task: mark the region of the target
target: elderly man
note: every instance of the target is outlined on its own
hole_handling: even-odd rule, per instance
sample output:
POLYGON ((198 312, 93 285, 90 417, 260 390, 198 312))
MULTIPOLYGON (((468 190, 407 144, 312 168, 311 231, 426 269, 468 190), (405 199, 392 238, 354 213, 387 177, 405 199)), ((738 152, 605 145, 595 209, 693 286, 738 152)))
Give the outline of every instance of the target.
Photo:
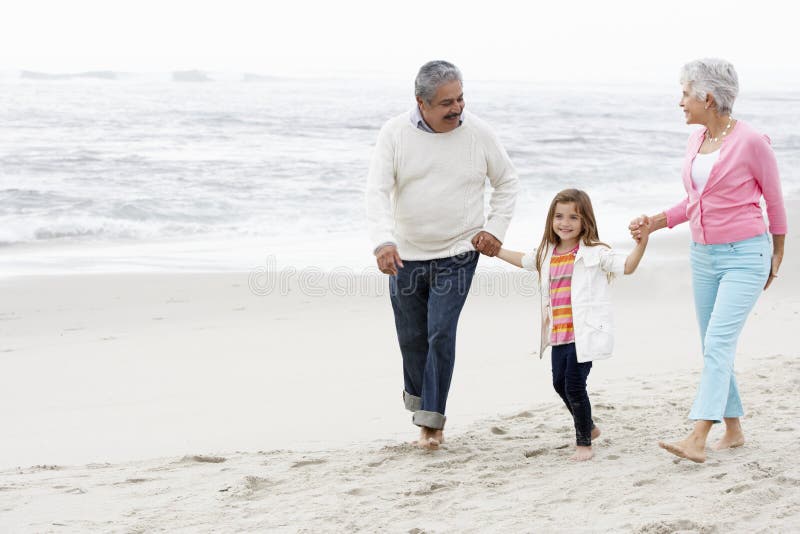
POLYGON ((435 449, 443 442, 444 414, 454 365, 457 322, 471 284, 480 252, 492 257, 498 252, 511 218, 518 189, 518 177, 511 161, 492 130, 474 115, 465 112, 461 72, 453 65, 444 61, 432 61, 422 66, 415 81, 416 104, 411 111, 389 120, 380 131, 370 167, 367 188, 367 212, 371 237, 379 269, 390 276, 390 296, 403 363, 405 408, 413 412, 412 422, 421 428, 418 446, 435 449), (488 217, 484 216, 484 194, 487 176, 493 188, 488 217))

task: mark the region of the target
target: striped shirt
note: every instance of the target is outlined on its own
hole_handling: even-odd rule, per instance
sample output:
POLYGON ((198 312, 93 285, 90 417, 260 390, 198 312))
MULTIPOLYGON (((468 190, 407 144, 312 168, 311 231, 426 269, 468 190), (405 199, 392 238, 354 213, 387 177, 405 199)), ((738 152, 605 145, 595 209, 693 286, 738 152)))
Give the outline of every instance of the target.
POLYGON ((553 320, 551 334, 551 346, 562 345, 575 342, 575 337, 571 301, 571 281, 574 268, 575 256, 580 246, 576 245, 571 251, 561 254, 553 253, 550 263, 550 297, 553 320))

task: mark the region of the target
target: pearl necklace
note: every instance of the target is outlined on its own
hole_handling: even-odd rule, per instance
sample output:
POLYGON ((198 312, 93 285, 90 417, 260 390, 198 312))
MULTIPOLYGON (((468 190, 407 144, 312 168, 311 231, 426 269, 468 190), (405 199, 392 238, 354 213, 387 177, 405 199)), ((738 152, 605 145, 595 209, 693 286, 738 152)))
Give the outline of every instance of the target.
POLYGON ((711 137, 710 131, 707 127, 706 137, 711 143, 715 143, 726 136, 731 127, 733 118, 729 117, 728 123, 724 130, 716 137, 711 137))

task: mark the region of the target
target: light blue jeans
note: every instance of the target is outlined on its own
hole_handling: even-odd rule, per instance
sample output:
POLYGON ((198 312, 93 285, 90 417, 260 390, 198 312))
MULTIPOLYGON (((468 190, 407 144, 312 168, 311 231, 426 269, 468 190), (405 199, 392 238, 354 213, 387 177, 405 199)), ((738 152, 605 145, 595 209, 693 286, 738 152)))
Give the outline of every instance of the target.
POLYGON ((734 373, 734 361, 738 339, 747 317, 754 306, 767 280, 771 267, 771 244, 767 233, 734 243, 705 245, 692 242, 691 257, 693 287, 696 311, 702 342, 704 365, 698 392, 689 416, 693 420, 707 420, 719 422, 724 418, 742 417, 743 410, 734 373))

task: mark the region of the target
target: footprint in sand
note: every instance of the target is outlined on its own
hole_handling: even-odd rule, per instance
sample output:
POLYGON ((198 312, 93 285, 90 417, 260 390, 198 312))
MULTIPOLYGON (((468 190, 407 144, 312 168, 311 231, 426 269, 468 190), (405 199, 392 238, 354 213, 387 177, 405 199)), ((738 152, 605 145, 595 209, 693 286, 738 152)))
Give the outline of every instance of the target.
POLYGON ((508 417, 506 417, 506 419, 510 419, 531 418, 534 416, 533 412, 527 410, 508 417))
POLYGON ((274 485, 275 484, 266 478, 250 475, 244 477, 239 485, 234 488, 227 486, 217 491, 219 492, 228 493, 234 498, 239 498, 250 499, 254 498, 254 494, 258 492, 274 485))
POLYGON ((645 479, 634 482, 633 486, 636 487, 641 487, 647 485, 655 484, 657 481, 654 479, 645 479))
POLYGON ((725 490, 724 489, 724 493, 729 494, 739 494, 748 490, 752 489, 752 485, 745 483, 746 484, 741 484, 733 486, 725 490))
POLYGON ((129 478, 122 482, 118 482, 113 485, 117 486, 139 484, 157 479, 149 478, 129 478))
POLYGON ((663 533, 686 532, 711 532, 715 530, 714 528, 709 528, 704 525, 696 523, 690 520, 682 519, 684 520, 666 521, 656 521, 643 524, 634 530, 635 533, 640 534, 663 533))
POLYGON ((606 404, 600 403, 594 405, 594 408, 609 410, 614 410, 617 408, 616 407, 610 404, 606 404))
POLYGON ((390 459, 387 457, 379 460, 367 463, 366 465, 371 468, 379 467, 380 466, 384 463, 390 459))
POLYGON ((775 476, 777 472, 774 468, 768 466, 764 466, 760 465, 758 461, 752 461, 754 462, 749 462, 744 465, 747 469, 753 472, 752 477, 753 480, 760 480, 766 478, 771 478, 775 476))
POLYGON ((181 459, 180 462, 216 463, 221 463, 226 461, 227 459, 223 457, 218 456, 198 455, 192 456, 186 456, 181 459))
POLYGON ((305 467, 311 465, 317 465, 327 463, 327 459, 311 459, 307 460, 302 460, 295 462, 291 465, 291 468, 305 467))
POLYGON ((243 485, 245 489, 252 491, 256 491, 264 488, 271 485, 268 479, 261 477, 251 475, 244 477, 243 481, 243 485))
POLYGON ((507 430, 497 426, 494 426, 490 428, 491 432, 496 435, 503 435, 507 434, 507 430))
POLYGON ((413 493, 417 495, 429 495, 444 489, 450 489, 458 486, 461 482, 449 482, 447 483, 432 483, 424 487, 418 491, 413 493))
POLYGON ((782 485, 797 487, 800 486, 800 479, 784 476, 780 476, 775 479, 782 485))
POLYGON ((524 452, 524 457, 529 458, 540 456, 547 453, 547 449, 543 448, 538 448, 540 449, 536 449, 524 452))
POLYGON ((617 460, 621 457, 620 456, 613 454, 606 456, 606 459, 613 460, 617 460))

